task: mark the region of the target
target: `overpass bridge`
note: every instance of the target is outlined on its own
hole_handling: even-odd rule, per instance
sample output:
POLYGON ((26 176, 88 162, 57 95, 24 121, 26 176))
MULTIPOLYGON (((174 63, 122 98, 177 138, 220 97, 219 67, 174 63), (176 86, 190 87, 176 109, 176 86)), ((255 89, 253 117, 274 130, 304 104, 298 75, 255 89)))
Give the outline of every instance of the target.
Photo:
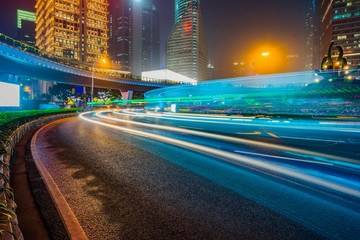
MULTIPOLYGON (((18 41, 0 33, 0 77, 17 76, 37 80, 55 82, 83 86, 91 86, 92 78, 92 67, 88 65, 83 64, 63 58, 60 58, 18 41)), ((157 79, 141 79, 140 77, 119 73, 113 73, 109 74, 103 73, 94 73, 94 87, 112 89, 118 89, 122 91, 140 91, 144 92, 152 89, 181 84, 179 83, 157 79)))

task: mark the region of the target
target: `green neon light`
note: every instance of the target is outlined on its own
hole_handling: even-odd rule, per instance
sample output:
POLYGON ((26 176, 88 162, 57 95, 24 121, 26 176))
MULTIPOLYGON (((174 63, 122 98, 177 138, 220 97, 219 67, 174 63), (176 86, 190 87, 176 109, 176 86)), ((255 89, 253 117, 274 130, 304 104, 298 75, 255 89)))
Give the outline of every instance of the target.
POLYGON ((24 20, 34 22, 36 21, 36 17, 35 13, 19 9, 17 9, 17 28, 22 28, 22 20, 24 20))
POLYGON ((230 100, 235 101, 242 100, 246 101, 250 98, 255 98, 260 99, 265 97, 270 100, 277 100, 281 97, 290 98, 296 96, 317 95, 333 93, 360 93, 360 87, 348 87, 350 88, 334 89, 305 90, 300 91, 296 90, 288 91, 287 92, 281 91, 276 91, 256 93, 233 94, 219 95, 209 96, 187 97, 164 98, 152 99, 123 100, 108 101, 96 102, 93 103, 89 102, 88 105, 116 104, 134 104, 145 103, 168 102, 174 102, 181 103, 201 101, 228 101, 230 100))

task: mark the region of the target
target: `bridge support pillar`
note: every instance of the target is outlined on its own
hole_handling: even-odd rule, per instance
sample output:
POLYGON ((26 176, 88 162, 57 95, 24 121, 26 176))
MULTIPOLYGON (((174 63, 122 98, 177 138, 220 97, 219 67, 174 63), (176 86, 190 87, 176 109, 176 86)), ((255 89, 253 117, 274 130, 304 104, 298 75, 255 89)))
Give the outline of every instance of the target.
POLYGON ((133 96, 133 91, 123 91, 125 92, 121 91, 120 90, 121 94, 121 97, 122 95, 123 100, 132 100, 133 96))

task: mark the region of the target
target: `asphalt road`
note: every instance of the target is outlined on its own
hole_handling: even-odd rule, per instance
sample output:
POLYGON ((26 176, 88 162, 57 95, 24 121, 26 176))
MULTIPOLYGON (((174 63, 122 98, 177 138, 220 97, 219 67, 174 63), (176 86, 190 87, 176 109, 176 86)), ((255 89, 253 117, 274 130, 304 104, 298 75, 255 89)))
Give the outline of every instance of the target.
MULTIPOLYGON (((355 239, 360 236, 358 228, 360 221, 357 193, 358 173, 353 167, 358 159, 342 153, 342 147, 352 149, 346 141, 351 141, 356 147, 358 134, 354 133, 338 139, 334 134, 343 135, 341 130, 325 135, 327 141, 315 141, 325 145, 331 143, 332 152, 325 153, 321 150, 312 155, 315 146, 303 139, 291 144, 294 139, 288 138, 289 142, 279 144, 279 132, 274 133, 274 128, 267 129, 266 137, 255 134, 243 135, 247 133, 260 132, 259 128, 239 127, 236 132, 241 139, 263 141, 263 146, 248 142, 231 142, 188 133, 154 128, 87 115, 88 119, 118 127, 135 130, 182 141, 191 145, 184 145, 192 151, 174 143, 167 144, 165 139, 161 142, 110 127, 76 119, 61 122, 42 131, 38 136, 37 148, 49 171, 90 239, 319 239, 323 238, 346 239, 355 239), (220 149, 223 153, 230 152, 241 155, 243 160, 249 159, 263 162, 263 168, 257 168, 253 162, 243 163, 228 161, 232 156, 219 156, 217 152, 209 154, 210 149, 220 149), (310 149, 304 154, 297 147, 308 143, 310 149), (194 149, 195 144, 209 148, 201 151, 194 149), (294 175, 296 171, 306 174, 301 181, 299 174, 294 175), (330 173, 334 178, 324 179, 330 173), (344 188, 332 188, 336 184, 344 188), (278 168, 287 170, 279 173, 278 168), (250 132, 237 132, 244 129, 250 132), (338 152, 333 146, 340 147, 338 152), (312 182, 313 177, 319 177, 312 182), (317 179, 325 180, 319 183, 317 179)), ((202 123, 198 126, 181 121, 181 126, 203 131, 206 124, 202 123)), ((103 113, 104 116, 130 120, 133 117, 121 117, 111 113, 103 113)), ((209 123, 207 133, 223 133, 209 123)), ((165 124, 159 120, 143 119, 144 122, 165 124)), ((170 121, 169 125, 180 125, 170 121)), ((323 134, 316 137, 324 138, 323 134)))

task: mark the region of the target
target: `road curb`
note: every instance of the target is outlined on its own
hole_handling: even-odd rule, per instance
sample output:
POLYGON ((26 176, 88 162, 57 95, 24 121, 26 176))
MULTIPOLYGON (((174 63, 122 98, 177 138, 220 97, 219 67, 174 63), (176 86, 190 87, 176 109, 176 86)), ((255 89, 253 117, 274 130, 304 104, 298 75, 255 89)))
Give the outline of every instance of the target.
POLYGON ((57 120, 46 125, 39 129, 34 135, 31 140, 31 152, 33 156, 34 162, 39 172, 42 177, 48 191, 58 212, 70 238, 74 240, 86 240, 88 239, 85 233, 79 223, 77 219, 61 193, 59 189, 44 165, 39 156, 36 149, 36 140, 39 133, 45 128, 57 123, 60 120, 57 120))

